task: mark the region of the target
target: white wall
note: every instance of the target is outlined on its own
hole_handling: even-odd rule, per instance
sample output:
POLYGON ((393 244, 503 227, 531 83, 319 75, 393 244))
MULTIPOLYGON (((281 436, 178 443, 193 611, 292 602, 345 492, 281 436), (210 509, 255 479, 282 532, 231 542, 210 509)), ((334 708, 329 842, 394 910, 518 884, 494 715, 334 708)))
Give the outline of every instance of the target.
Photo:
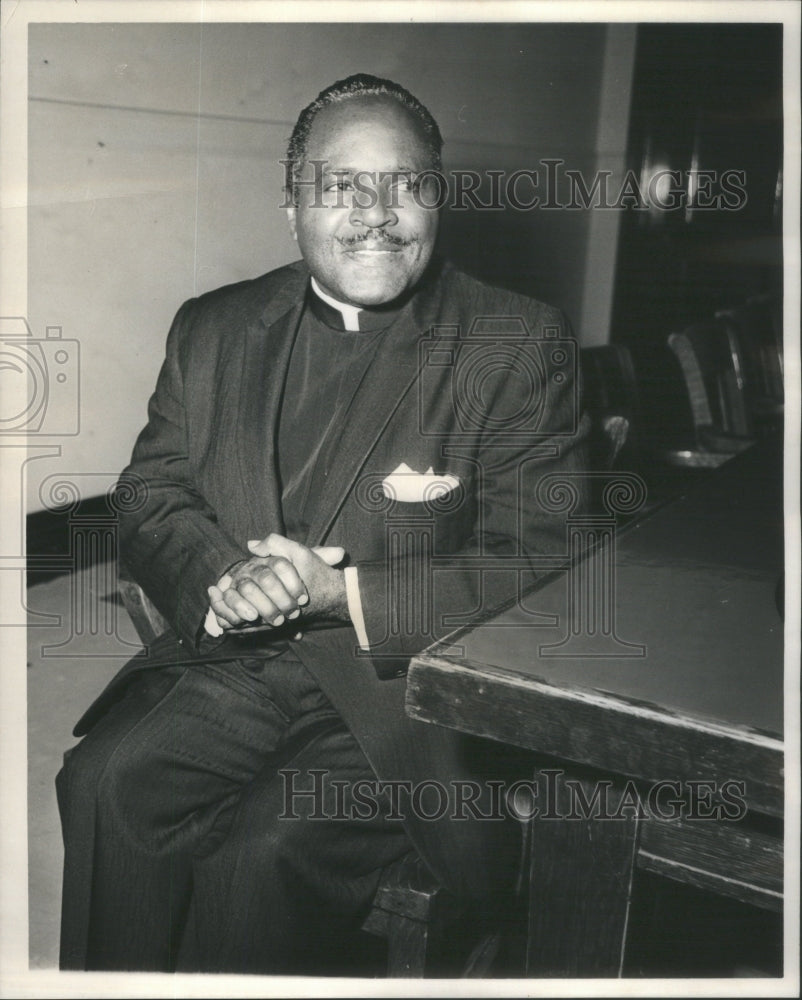
MULTIPOLYGON (((623 157, 628 106, 619 98, 632 73, 626 58, 626 26, 564 25, 250 24, 246 25, 34 24, 29 27, 29 131, 28 318, 36 337, 55 324, 81 344, 81 431, 76 437, 62 439, 62 456, 31 463, 28 509, 39 509, 38 484, 53 471, 115 473, 126 463, 161 362, 165 335, 175 310, 185 298, 224 283, 254 276, 297 257, 280 208, 283 175, 279 162, 297 112, 327 84, 359 70, 387 76, 407 86, 432 110, 444 133, 446 166, 535 169, 542 157, 561 157, 577 169, 592 170, 602 154, 623 157), (618 87, 618 99, 604 101, 602 87, 618 87), (610 66, 616 52, 622 57, 617 77, 610 66)), ((603 289, 600 315, 598 285, 613 280, 596 266, 590 291, 585 280, 589 240, 609 247, 609 220, 594 230, 590 212, 535 212, 504 220, 487 212, 465 232, 461 218, 451 227, 452 243, 477 238, 489 225, 492 262, 511 249, 529 291, 566 308, 582 336, 586 325, 594 342, 606 338, 603 289)))

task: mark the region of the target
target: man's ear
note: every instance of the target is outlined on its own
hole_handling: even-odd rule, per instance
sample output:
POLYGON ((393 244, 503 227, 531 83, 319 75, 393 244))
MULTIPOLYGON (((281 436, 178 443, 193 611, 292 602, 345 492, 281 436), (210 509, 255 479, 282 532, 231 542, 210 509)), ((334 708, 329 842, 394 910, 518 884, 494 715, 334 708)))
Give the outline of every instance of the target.
POLYGON ((292 205, 286 209, 289 228, 293 239, 297 241, 296 207, 292 205))

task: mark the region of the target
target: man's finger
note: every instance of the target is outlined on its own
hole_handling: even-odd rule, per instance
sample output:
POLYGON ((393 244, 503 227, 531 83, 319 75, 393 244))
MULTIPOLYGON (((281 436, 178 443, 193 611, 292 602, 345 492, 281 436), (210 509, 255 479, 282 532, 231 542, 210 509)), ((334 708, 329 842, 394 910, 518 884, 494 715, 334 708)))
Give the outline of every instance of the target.
POLYGON ((242 624, 242 619, 237 615, 233 609, 226 604, 223 598, 223 594, 217 587, 211 586, 207 590, 210 600, 210 605, 219 621, 221 619, 233 627, 242 624))
MULTIPOLYGON (((259 610, 235 588, 230 588, 224 592, 223 597, 222 607, 227 608, 235 614, 242 621, 253 622, 259 618, 259 610)), ((217 613, 217 605, 212 605, 217 613)))
MULTIPOLYGON (((292 598, 295 603, 289 611, 295 610, 295 605, 303 605, 308 603, 309 599, 307 587, 292 562, 282 557, 276 557, 271 562, 271 568, 287 592, 292 598)), ((269 592, 271 597, 273 592, 269 592)))
POLYGON ((298 544, 277 533, 273 532, 261 539, 250 540, 246 543, 247 547, 253 554, 264 557, 270 555, 285 555, 283 542, 291 546, 298 544))
POLYGON ((317 546, 311 550, 330 566, 335 566, 342 562, 345 557, 345 549, 340 546, 317 546))
MULTIPOLYGON (((295 541, 279 534, 273 533, 265 538, 262 542, 257 543, 261 554, 264 550, 266 554, 274 556, 280 556, 293 562, 306 551, 309 551, 306 547, 295 541)), ((250 541, 248 544, 250 549, 250 541)))
POLYGON ((277 625, 283 623, 284 613, 281 604, 288 604, 290 600, 273 573, 263 573, 240 580, 224 596, 226 601, 244 617, 248 617, 248 607, 252 607, 256 614, 248 619, 253 621, 260 617, 266 623, 277 625), (276 595, 276 600, 272 599, 272 594, 276 595), (244 606, 239 602, 244 602, 244 606))
MULTIPOLYGON (((301 557, 308 549, 300 543, 274 533, 263 539, 247 541, 247 547, 253 554, 264 557, 270 555, 281 556, 294 563, 294 557, 301 557)), ((340 546, 316 546, 310 550, 331 566, 337 566, 345 557, 345 549, 340 546)))
POLYGON ((273 619, 278 615, 288 617, 299 612, 298 600, 286 587, 272 567, 254 571, 250 579, 241 582, 238 586, 239 592, 258 609, 263 619, 274 624, 281 624, 273 619))

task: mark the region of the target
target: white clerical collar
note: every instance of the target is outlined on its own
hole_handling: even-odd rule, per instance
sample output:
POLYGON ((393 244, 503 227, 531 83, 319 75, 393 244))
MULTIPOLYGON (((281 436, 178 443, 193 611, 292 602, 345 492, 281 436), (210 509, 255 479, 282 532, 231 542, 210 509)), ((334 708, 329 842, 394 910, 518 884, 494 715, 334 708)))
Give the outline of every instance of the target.
POLYGON ((345 330, 351 332, 360 332, 359 319, 358 321, 359 314, 362 310, 358 307, 340 302, 332 297, 322 290, 314 277, 311 277, 311 283, 313 290, 317 296, 341 314, 345 330))

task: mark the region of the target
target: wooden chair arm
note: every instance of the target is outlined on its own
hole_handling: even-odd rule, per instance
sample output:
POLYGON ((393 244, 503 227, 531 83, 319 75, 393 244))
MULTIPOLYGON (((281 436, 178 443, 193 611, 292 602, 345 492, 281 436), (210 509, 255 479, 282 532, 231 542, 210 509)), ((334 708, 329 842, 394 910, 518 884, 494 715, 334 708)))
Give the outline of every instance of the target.
POLYGON ((123 604, 133 623, 140 641, 145 645, 149 645, 169 628, 168 624, 138 584, 129 579, 121 577, 117 583, 123 604))

